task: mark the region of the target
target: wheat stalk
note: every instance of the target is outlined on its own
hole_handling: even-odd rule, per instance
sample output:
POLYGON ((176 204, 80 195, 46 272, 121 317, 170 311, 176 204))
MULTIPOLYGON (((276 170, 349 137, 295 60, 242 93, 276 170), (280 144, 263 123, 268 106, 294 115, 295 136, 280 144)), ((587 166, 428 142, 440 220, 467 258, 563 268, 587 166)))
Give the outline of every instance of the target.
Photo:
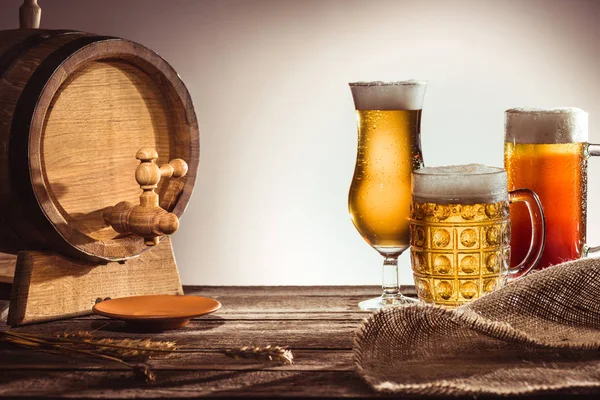
POLYGON ((0 340, 20 346, 31 348, 44 352, 54 354, 72 353, 110 361, 117 362, 132 369, 135 377, 149 383, 155 381, 155 376, 145 364, 131 364, 119 358, 96 352, 92 350, 79 349, 71 347, 67 347, 62 343, 48 340, 42 337, 37 337, 34 335, 17 333, 9 331, 0 332, 0 340))
POLYGON ((157 341, 149 339, 119 339, 105 338, 96 340, 90 332, 86 331, 79 331, 72 333, 64 333, 56 337, 59 339, 66 339, 73 343, 88 345, 93 346, 101 353, 118 356, 127 359, 145 358, 162 353, 171 353, 177 349, 177 344, 173 341, 157 341))
POLYGON ((263 347, 259 346, 247 346, 224 350, 224 354, 225 354, 236 359, 244 358, 245 359, 254 359, 268 361, 275 361, 280 363, 289 365, 293 364, 293 355, 291 350, 278 346, 267 345, 263 347))
MULTIPOLYGON (((208 351, 204 349, 178 348, 175 341, 157 341, 149 339, 116 339, 108 338, 96 339, 90 331, 80 331, 73 332, 64 332, 54 337, 10 331, 0 331, 0 341, 52 354, 73 354, 120 363, 132 369, 134 376, 147 382, 155 382, 155 375, 146 364, 132 364, 125 360, 147 358, 159 354, 182 353, 202 353, 208 351)), ((284 347, 267 345, 269 346, 247 346, 219 350, 224 354, 235 359, 252 359, 278 362, 282 364, 293 364, 293 356, 292 351, 284 347)))

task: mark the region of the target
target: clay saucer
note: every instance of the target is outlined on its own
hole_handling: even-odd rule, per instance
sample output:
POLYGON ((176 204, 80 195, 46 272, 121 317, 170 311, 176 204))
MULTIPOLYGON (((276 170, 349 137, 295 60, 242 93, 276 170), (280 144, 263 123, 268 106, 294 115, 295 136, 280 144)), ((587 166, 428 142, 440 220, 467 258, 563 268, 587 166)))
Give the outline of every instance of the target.
POLYGON ((125 297, 103 301, 93 306, 93 312, 100 315, 125 321, 133 328, 148 331, 157 331, 181 328, 187 325, 191 318, 203 315, 217 311, 222 306, 218 301, 210 298, 195 296, 165 295, 149 295, 143 296, 125 297))

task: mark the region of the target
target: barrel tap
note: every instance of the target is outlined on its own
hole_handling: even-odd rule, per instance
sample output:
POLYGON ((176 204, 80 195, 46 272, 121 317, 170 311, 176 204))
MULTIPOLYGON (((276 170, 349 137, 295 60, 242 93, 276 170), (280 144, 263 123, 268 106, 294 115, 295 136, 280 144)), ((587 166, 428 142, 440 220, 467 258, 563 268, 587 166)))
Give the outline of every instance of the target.
POLYGON ((178 230, 179 220, 175 214, 167 211, 159 206, 159 196, 155 191, 161 179, 173 177, 177 178, 185 176, 188 170, 187 164, 184 160, 177 158, 159 167, 155 162, 158 157, 157 151, 150 147, 144 147, 138 150, 135 158, 141 161, 135 172, 136 180, 143 192, 140 196, 140 205, 125 201, 118 203, 114 206, 106 208, 103 213, 104 221, 116 231, 123 234, 128 234, 132 233, 143 237, 146 246, 156 246, 159 242, 159 237, 172 234, 178 230))

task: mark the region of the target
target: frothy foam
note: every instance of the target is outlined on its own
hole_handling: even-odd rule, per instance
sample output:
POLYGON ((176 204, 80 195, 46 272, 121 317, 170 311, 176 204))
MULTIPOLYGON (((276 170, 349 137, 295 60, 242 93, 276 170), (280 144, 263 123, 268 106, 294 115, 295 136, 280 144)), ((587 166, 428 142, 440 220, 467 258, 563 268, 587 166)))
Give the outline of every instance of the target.
POLYGON ((505 141, 513 143, 538 144, 568 143, 577 142, 588 142, 588 113, 581 109, 572 107, 566 107, 564 108, 514 108, 505 111, 505 141))
POLYGON ((352 92, 356 110, 421 110, 427 83, 426 81, 408 80, 409 81, 387 82, 378 81, 374 82, 355 82, 349 84, 352 92))
POLYGON ((482 203, 492 203, 508 199, 506 171, 502 168, 493 167, 477 164, 469 164, 467 165, 457 165, 433 167, 426 167, 413 172, 412 187, 413 196, 420 200, 434 201, 440 203, 461 203, 465 204, 482 203))

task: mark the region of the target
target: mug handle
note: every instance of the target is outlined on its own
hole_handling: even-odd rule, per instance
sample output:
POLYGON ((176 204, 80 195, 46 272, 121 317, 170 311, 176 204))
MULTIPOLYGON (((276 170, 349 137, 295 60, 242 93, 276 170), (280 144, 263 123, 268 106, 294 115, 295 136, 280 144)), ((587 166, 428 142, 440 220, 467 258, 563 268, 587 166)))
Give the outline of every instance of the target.
MULTIPOLYGON (((595 156, 600 156, 600 144, 592 144, 588 143, 586 147, 585 153, 586 159, 595 156)), ((600 246, 591 247, 586 244, 584 244, 582 253, 582 257, 586 258, 591 255, 595 255, 596 253, 600 253, 600 246)))
POLYGON ((541 202, 536 193, 529 189, 520 188, 509 192, 509 201, 511 204, 517 202, 523 202, 527 206, 531 220, 532 232, 530 246, 526 256, 519 265, 508 269, 508 276, 511 281, 519 278, 526 274, 539 263, 544 250, 546 239, 546 229, 545 218, 541 202))

